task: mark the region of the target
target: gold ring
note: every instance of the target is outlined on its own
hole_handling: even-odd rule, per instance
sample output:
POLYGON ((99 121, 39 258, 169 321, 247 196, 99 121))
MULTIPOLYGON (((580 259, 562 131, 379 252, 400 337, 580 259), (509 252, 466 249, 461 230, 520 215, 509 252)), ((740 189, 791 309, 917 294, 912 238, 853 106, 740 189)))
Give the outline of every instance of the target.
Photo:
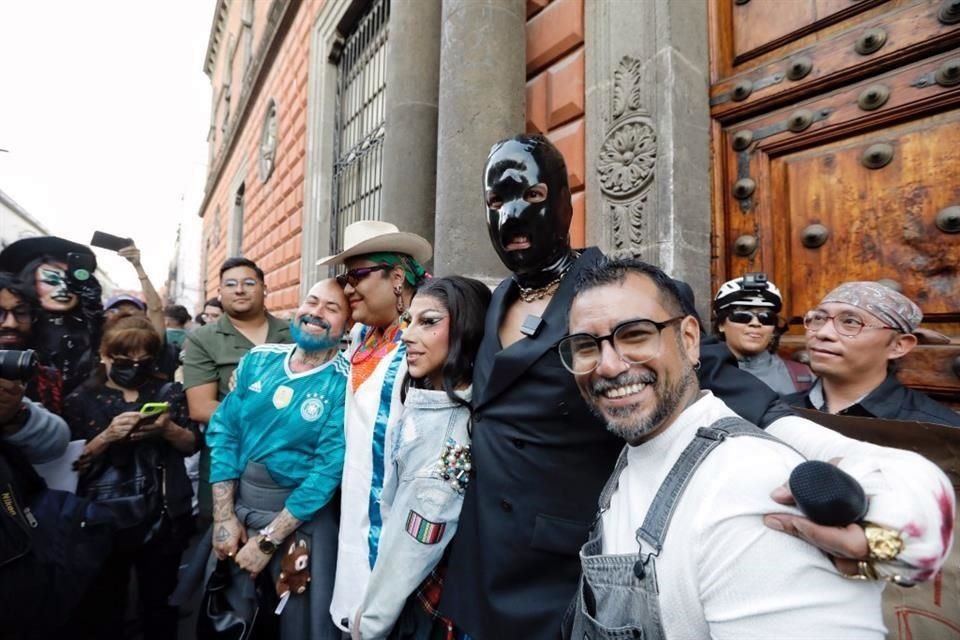
POLYGON ((851 574, 842 573, 839 575, 851 580, 865 581, 879 579, 875 569, 870 562, 861 560, 857 562, 857 573, 851 574))
POLYGON ((858 569, 858 575, 864 580, 877 580, 879 577, 875 568, 871 562, 867 560, 862 560, 857 563, 858 569))
POLYGON ((905 545, 903 539, 898 531, 869 522, 865 522, 862 526, 868 545, 869 560, 881 562, 893 561, 903 550, 905 545))

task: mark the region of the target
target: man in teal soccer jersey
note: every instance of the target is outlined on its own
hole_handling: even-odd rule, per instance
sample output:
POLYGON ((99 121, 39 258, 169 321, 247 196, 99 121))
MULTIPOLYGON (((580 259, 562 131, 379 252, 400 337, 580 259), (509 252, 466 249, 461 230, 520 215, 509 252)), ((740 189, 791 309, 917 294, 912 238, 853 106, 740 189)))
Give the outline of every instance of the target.
POLYGON ((311 289, 290 324, 294 344, 266 344, 252 348, 237 367, 236 384, 211 418, 206 436, 211 450, 211 481, 213 485, 213 552, 217 559, 233 559, 235 573, 246 572, 254 577, 267 568, 275 581, 280 571, 280 558, 293 545, 308 550, 311 581, 305 594, 292 593, 285 599, 280 621, 282 638, 339 638, 339 632, 326 613, 332 593, 337 542, 338 518, 331 500, 341 481, 345 445, 343 428, 345 393, 349 364, 338 351, 350 310, 340 286, 333 280, 323 280, 311 289))

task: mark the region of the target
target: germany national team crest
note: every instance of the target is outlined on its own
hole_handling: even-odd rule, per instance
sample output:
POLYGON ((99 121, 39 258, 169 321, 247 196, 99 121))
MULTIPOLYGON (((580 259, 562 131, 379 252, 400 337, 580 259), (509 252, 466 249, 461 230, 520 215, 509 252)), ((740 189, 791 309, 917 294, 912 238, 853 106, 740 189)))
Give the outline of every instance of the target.
POLYGON ((290 387, 281 384, 276 390, 272 398, 272 402, 276 409, 282 409, 288 406, 293 398, 294 390, 290 387))
POLYGON ((316 394, 308 394, 307 398, 302 402, 300 409, 300 413, 303 420, 310 422, 316 421, 322 416, 324 409, 323 399, 316 394))

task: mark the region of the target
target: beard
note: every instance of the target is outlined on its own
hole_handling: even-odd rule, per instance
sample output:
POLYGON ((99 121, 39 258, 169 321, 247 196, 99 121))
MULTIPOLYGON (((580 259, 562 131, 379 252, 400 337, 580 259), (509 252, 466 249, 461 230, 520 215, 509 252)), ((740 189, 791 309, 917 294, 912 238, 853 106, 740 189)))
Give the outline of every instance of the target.
POLYGON ((675 381, 668 375, 658 376, 649 370, 639 373, 625 372, 613 379, 601 379, 588 386, 582 387, 588 406, 593 414, 604 421, 607 430, 632 445, 638 444, 649 435, 661 427, 675 412, 690 389, 698 384, 696 374, 692 366, 685 362, 680 375, 675 381), (654 394, 654 407, 645 415, 641 414, 642 409, 639 403, 625 406, 600 408, 599 400, 607 389, 640 383, 652 387, 654 394))
POLYGON ((307 353, 321 352, 339 346, 342 335, 332 335, 330 331, 330 324, 321 318, 315 316, 305 315, 296 318, 290 322, 291 337, 298 348, 307 353), (308 332, 301 327, 306 324, 322 327, 326 332, 322 334, 316 334, 308 332))

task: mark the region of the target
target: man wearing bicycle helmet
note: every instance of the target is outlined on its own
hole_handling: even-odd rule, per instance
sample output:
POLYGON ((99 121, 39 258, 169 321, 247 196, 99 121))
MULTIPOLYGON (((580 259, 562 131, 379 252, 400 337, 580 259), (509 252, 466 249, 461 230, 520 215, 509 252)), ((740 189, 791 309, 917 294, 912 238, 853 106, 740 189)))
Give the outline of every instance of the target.
POLYGON ((778 315, 783 305, 782 297, 776 285, 768 280, 765 273, 749 273, 744 276, 728 281, 721 286, 714 300, 715 332, 737 359, 739 368, 744 369, 761 380, 779 394, 784 395, 808 390, 815 377, 807 366, 791 360, 785 360, 776 354, 780 337, 785 332, 786 326, 782 324, 778 315))

